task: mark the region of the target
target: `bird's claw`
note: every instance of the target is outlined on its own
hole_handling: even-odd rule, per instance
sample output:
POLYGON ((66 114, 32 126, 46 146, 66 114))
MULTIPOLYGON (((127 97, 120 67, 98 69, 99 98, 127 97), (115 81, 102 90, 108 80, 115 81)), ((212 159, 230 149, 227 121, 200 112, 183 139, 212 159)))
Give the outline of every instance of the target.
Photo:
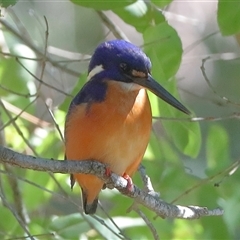
POLYGON ((126 189, 130 192, 134 191, 133 190, 133 182, 131 178, 128 174, 124 173, 122 176, 123 178, 127 180, 127 185, 126 189))
POLYGON ((112 173, 111 169, 108 167, 106 167, 105 171, 105 175, 108 177, 110 177, 112 173))

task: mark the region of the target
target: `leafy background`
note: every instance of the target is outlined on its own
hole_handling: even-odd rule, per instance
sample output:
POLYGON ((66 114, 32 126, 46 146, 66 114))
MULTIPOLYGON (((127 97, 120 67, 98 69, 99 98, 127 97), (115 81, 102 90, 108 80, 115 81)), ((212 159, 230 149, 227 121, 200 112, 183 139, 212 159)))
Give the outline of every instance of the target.
MULTIPOLYGON (((58 128, 63 132, 64 122, 67 109, 72 97, 84 85, 88 61, 95 47, 105 39, 125 38, 142 47, 151 59, 153 76, 167 89, 189 107, 194 114, 190 117, 185 116, 150 94, 153 116, 153 129, 151 139, 143 163, 156 191, 161 192, 161 197, 166 201, 178 204, 206 206, 210 208, 221 207, 225 212, 222 217, 208 217, 192 221, 154 218, 155 214, 141 207, 156 229, 161 239, 238 239, 240 235, 240 200, 238 163, 240 154, 239 141, 239 102, 240 88, 239 83, 240 5, 237 1, 197 2, 168 1, 154 0, 148 2, 131 0, 99 1, 83 0, 42 2, 38 1, 2 1, 1 3, 0 62, 0 124, 1 134, 0 143, 23 153, 49 158, 64 159, 64 146, 58 128), (202 61, 208 57, 201 70, 202 61)), ((100 194, 101 205, 95 217, 83 215, 80 200, 80 189, 76 187, 70 192, 68 176, 60 174, 53 175, 1 165, 0 172, 0 239, 14 239, 27 236, 22 226, 27 226, 29 232, 38 239, 153 239, 151 231, 140 216, 135 211, 127 212, 133 201, 122 196, 115 190, 105 190, 100 194)), ((143 186, 137 173, 133 181, 139 186, 143 186)))

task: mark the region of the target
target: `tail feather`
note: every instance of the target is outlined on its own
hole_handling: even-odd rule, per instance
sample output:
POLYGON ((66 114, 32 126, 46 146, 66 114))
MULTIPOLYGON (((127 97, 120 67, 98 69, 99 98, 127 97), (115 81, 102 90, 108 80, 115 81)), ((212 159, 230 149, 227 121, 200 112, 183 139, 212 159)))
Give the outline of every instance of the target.
POLYGON ((70 174, 70 182, 71 188, 72 190, 75 184, 75 179, 73 174, 70 174))
POLYGON ((98 203, 98 198, 95 198, 93 202, 89 204, 88 202, 87 204, 87 196, 85 192, 84 192, 82 188, 82 201, 83 207, 85 214, 91 214, 89 215, 95 214, 97 209, 98 203))

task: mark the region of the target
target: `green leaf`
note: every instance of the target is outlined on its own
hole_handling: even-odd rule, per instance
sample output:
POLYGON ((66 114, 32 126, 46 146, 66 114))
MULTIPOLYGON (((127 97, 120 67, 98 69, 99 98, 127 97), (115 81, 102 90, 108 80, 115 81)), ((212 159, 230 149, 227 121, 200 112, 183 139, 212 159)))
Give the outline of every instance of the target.
POLYGON ((109 10, 117 8, 124 7, 131 4, 135 2, 137 0, 70 0, 74 3, 83 7, 94 8, 92 9, 101 10, 109 10))
POLYGON ((153 71, 157 70, 156 71, 158 79, 161 79, 162 81, 167 80, 171 77, 175 75, 179 67, 181 60, 183 49, 182 51, 182 46, 181 41, 175 29, 173 29, 166 21, 154 26, 149 26, 143 34, 144 40, 144 49, 147 55, 149 55, 153 65, 153 71))
POLYGON ((150 1, 159 7, 163 8, 164 7, 170 4, 173 0, 152 0, 150 1))
POLYGON ((8 91, 8 89, 22 94, 29 94, 29 90, 26 79, 25 80, 26 75, 24 74, 23 70, 19 64, 17 63, 15 59, 3 59, 5 60, 1 60, 0 73, 0 83, 4 88, 5 89, 0 88, 0 95, 5 97, 6 100, 17 106, 21 108, 23 108, 28 104, 30 99, 28 98, 19 98, 19 96, 14 94, 13 95, 11 91, 8 91), (11 69, 11 71, 8 70, 11 69))
MULTIPOLYGON (((173 120, 163 120, 162 123, 169 137, 176 147, 183 153, 187 155, 192 157, 196 157, 200 149, 201 143, 201 134, 199 124, 195 122, 181 121, 181 118, 187 116, 174 108, 165 102, 159 99, 158 104, 159 111, 161 112, 161 116, 170 116, 174 119, 180 119, 177 121, 173 120)), ((176 88, 174 81, 171 81, 167 87, 169 92, 176 96, 178 96, 176 88)), ((175 97, 178 99, 180 97, 175 97)))
MULTIPOLYGON (((3 88, 0 88, 0 96, 4 96, 4 99, 17 107, 22 109, 26 107, 34 98, 26 97, 20 97, 17 93, 28 96, 30 94, 36 94, 36 86, 33 80, 34 78, 17 62, 15 58, 2 58, 0 66, 0 83, 3 88), (16 94, 11 93, 15 92, 16 94)), ((9 49, 11 53, 17 56, 23 56, 27 57, 32 58, 36 57, 35 53, 29 48, 21 44, 16 44, 9 49)), ((34 74, 37 67, 37 62, 25 59, 20 59, 20 62, 24 65, 26 69, 34 74)), ((10 45, 14 40, 8 32, 5 32, 4 37, 6 38, 6 42, 10 45)), ((30 113, 33 113, 34 105, 33 105, 26 110, 30 113)))
MULTIPOLYGON (((182 44, 176 31, 166 22, 162 22, 156 26, 149 27, 143 34, 145 47, 144 48, 146 53, 150 58, 152 62, 152 74, 156 80, 160 80, 161 82, 165 82, 164 87, 175 96, 177 95, 175 81, 170 81, 166 82, 168 79, 175 75, 181 62, 182 52, 182 44)), ((183 122, 180 118, 179 121, 163 121, 163 124, 169 136, 179 150, 185 154, 195 158, 199 151, 201 143, 200 130, 198 123, 183 122)), ((167 116, 175 118, 179 118, 183 117, 183 114, 161 100, 156 103, 156 97, 150 93, 151 102, 156 104, 152 104, 152 111, 154 116, 159 116, 159 111, 161 116, 167 116)))
MULTIPOLYGON (((24 140, 21 135, 20 136, 14 126, 8 126, 8 127, 4 129, 6 141, 9 147, 15 148, 13 149, 17 151, 22 151, 22 150, 26 145, 24 140), (14 138, 14 142, 13 140, 14 138)), ((20 127, 21 131, 23 135, 27 140, 29 137, 29 130, 27 127, 26 123, 19 118, 15 122, 18 127, 20 127)), ((7 121, 8 123, 9 119, 7 116, 7 121)))
POLYGON ((64 216, 58 216, 53 219, 51 224, 48 229, 56 232, 55 234, 59 237, 57 238, 62 237, 62 239, 79 239, 79 237, 81 234, 85 234, 87 232, 91 229, 87 222, 84 219, 80 213, 75 213, 73 214, 72 214, 64 216))
MULTIPOLYGON (((47 132, 49 133, 45 136, 41 138, 39 138, 34 142, 34 141, 36 138, 36 136, 35 135, 31 141, 32 143, 35 143, 37 152, 42 156, 43 156, 46 158, 53 158, 57 159, 61 158, 62 160, 63 147, 64 143, 60 140, 58 139, 60 138, 59 133, 58 134, 56 130, 55 132, 47 132), (38 146, 35 142, 40 142, 40 144, 38 146)), ((62 132, 63 134, 63 129, 62 132)), ((60 112, 59 110, 58 112, 60 112)))
MULTIPOLYGON (((107 239, 120 239, 117 235, 119 231, 113 223, 108 219, 101 219, 98 217, 99 221, 91 216, 83 216, 78 213, 74 213, 76 214, 71 214, 66 216, 56 217, 53 220, 50 226, 49 225, 50 230, 55 231, 57 235, 66 239, 78 239, 80 234, 84 234, 88 231, 94 226, 94 234, 96 234, 96 230, 102 236, 103 236, 107 239), (106 225, 110 228, 108 229, 104 226, 106 225), (112 231, 108 230, 112 228, 112 231)), ((114 217, 112 220, 122 229, 130 227, 144 226, 144 222, 141 218, 119 217, 114 217)))
POLYGON ((147 4, 143 1, 137 1, 137 2, 124 8, 114 9, 114 11, 122 20, 136 28, 137 31, 142 33, 143 32, 150 26, 154 24, 155 25, 165 21, 165 19, 161 12, 156 9, 157 8, 153 8, 148 4, 147 4))
POLYGON ((79 213, 70 214, 70 215, 55 217, 52 221, 50 226, 49 226, 51 230, 57 231, 62 230, 65 228, 70 227, 74 225, 79 224, 83 219, 80 213, 79 213))
POLYGON ((218 4, 218 8, 217 17, 219 27, 223 35, 232 35, 240 32, 240 2, 238 1, 233 1, 219 0, 218 4))
POLYGON ((15 5, 17 2, 17 0, 0 0, 0 7, 2 7, 7 8, 7 7, 15 5))
POLYGON ((181 219, 176 219, 174 222, 174 228, 173 235, 173 239, 197 239, 194 237, 195 233, 197 233, 199 234, 204 232, 204 230, 201 224, 197 223, 197 221, 194 225, 190 224, 185 224, 184 221, 179 220, 181 219))
POLYGON ((225 129, 222 126, 215 124, 210 127, 207 140, 206 143, 206 152, 207 158, 208 168, 216 173, 229 165, 230 158, 229 151, 229 139, 228 134, 225 129))
MULTIPOLYGON (((118 233, 119 231, 117 227, 108 219, 102 219, 100 220, 105 222, 105 224, 113 231, 111 231, 108 229, 100 222, 91 217, 87 216, 86 217, 87 219, 96 230, 103 236, 107 239, 116 240, 114 239, 118 240, 120 238, 113 232, 118 233)), ((121 217, 113 217, 113 219, 112 219, 117 225, 121 229, 132 227, 142 226, 145 224, 143 220, 140 218, 121 217)))
POLYGON ((151 134, 151 135, 147 150, 146 151, 144 157, 145 158, 149 160, 154 160, 165 159, 167 158, 171 160, 172 161, 177 160, 179 159, 177 154, 169 143, 165 138, 161 138, 161 136, 158 136, 158 139, 155 134, 151 134))
POLYGON ((239 192, 235 189, 234 193, 232 196, 228 196, 224 199, 221 199, 220 202, 222 208, 223 206, 224 212, 223 219, 225 220, 224 223, 224 224, 229 232, 230 231, 233 235, 237 229, 239 228, 240 217, 238 209, 240 209, 240 196, 239 192))
MULTIPOLYGON (((223 217, 206 217, 200 219, 201 226, 202 226, 204 230, 202 239, 231 239, 231 238, 228 233, 229 229, 227 225, 224 221, 226 214, 224 207, 224 212, 223 217), (214 225, 218 226, 218 231, 215 229, 211 227, 209 229, 208 226, 212 225, 212 224, 214 220, 214 225), (206 232, 207 227, 208 229, 206 232)), ((196 194, 198 198, 199 204, 201 206, 205 206, 207 205, 209 209, 214 209, 217 205, 216 201, 219 199, 219 193, 217 192, 218 188, 214 188, 213 184, 208 183, 208 184, 203 185, 196 194)), ((235 210, 231 209, 232 210, 231 214, 234 218, 239 212, 235 210)), ((239 202, 238 205, 235 205, 235 209, 239 209, 239 202)), ((219 202, 223 200, 222 198, 219 202)), ((228 185, 232 185, 230 184, 225 184, 228 185)), ((239 226, 239 222, 238 220, 238 224, 239 226)))
POLYGON ((15 235, 13 234, 19 234, 19 233, 23 234, 22 231, 16 231, 19 230, 19 225, 16 220, 15 218, 10 211, 2 204, 0 206, 1 217, 2 221, 0 221, 0 230, 1 228, 0 234, 0 238, 2 239, 11 238, 15 235), (4 236, 1 236, 2 235, 4 236))
MULTIPOLYGON (((49 181, 52 181, 48 173, 31 171, 32 170, 27 170, 24 176, 27 180, 32 182, 35 184, 40 186, 40 187, 39 187, 29 184, 24 183, 21 188, 24 201, 25 204, 28 208, 28 210, 36 208, 38 208, 42 205, 47 201, 48 201, 51 196, 51 194, 50 193, 46 193, 41 189, 41 186, 46 186, 48 186, 47 185, 49 181)), ((52 190, 48 188, 49 187, 46 187, 50 190, 52 190)))
POLYGON ((173 121, 174 122, 168 121, 164 121, 163 124, 167 132, 167 133, 174 143, 177 148, 183 153, 194 158, 198 155, 200 149, 201 143, 201 135, 200 128, 198 123, 189 122, 181 121, 180 118, 180 114, 177 114, 173 117, 178 118, 179 118, 179 122, 173 121))

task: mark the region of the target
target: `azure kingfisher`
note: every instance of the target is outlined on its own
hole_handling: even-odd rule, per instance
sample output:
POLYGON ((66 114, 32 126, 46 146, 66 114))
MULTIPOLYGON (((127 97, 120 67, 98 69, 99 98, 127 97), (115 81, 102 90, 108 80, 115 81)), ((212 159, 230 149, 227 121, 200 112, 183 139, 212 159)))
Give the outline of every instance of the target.
MULTIPOLYGON (((152 119, 151 108, 146 89, 151 91, 160 98, 184 113, 189 114, 188 109, 184 106, 168 92, 157 82, 153 79, 150 72, 151 68, 151 64, 150 60, 140 48, 124 40, 111 40, 103 43, 98 46, 92 56, 88 69, 88 81, 72 100, 66 119, 65 130, 65 143, 66 159, 73 160, 96 160, 107 165, 111 171, 129 180, 138 167, 142 159, 149 141, 152 124, 152 119)), ((81 187, 83 208, 86 214, 95 214, 98 203, 98 196, 101 190, 104 186, 104 182, 94 175, 80 174, 71 174, 71 186, 72 188, 76 180, 81 187)))

